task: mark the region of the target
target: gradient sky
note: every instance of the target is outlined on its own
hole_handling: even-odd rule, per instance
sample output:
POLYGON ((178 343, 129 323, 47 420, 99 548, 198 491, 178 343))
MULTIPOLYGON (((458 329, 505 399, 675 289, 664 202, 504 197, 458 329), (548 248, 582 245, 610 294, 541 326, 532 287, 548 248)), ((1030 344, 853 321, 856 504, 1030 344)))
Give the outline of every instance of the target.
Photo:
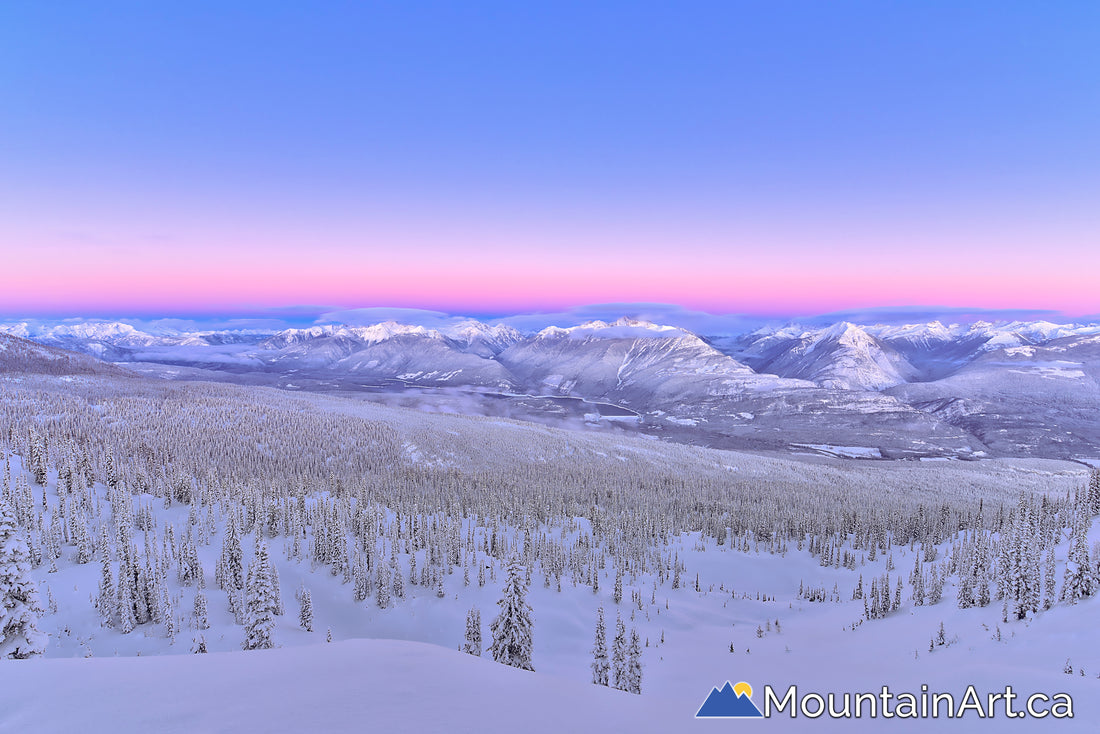
POLYGON ((0 9, 0 312, 12 315, 237 313, 304 305, 338 308, 401 306, 476 313, 551 310, 607 301, 666 303, 717 313, 809 313, 889 306, 1051 309, 1075 316, 1100 312, 1100 3, 931 2, 495 3, 104 2, 5 3, 0 9))

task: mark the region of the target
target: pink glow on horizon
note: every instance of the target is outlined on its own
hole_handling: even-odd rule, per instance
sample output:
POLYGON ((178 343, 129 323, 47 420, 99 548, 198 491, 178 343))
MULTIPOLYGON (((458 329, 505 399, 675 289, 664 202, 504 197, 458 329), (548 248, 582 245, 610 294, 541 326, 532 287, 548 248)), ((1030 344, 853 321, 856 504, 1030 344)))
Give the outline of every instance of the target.
POLYGON ((794 268, 773 262, 709 264, 685 260, 647 269, 643 263, 615 263, 613 257, 579 267, 566 262, 533 263, 503 262, 488 266, 450 262, 373 262, 324 259, 320 262, 282 261, 246 265, 197 261, 146 263, 139 269, 113 267, 99 272, 61 262, 45 277, 0 275, 0 310, 13 314, 43 312, 78 314, 84 311, 201 312, 308 304, 408 306, 462 312, 549 310, 589 303, 624 302, 664 302, 717 313, 818 313, 858 307, 929 305, 995 308, 1047 308, 1073 315, 1097 313, 1100 306, 1091 294, 1095 276, 1085 269, 1061 274, 1057 280, 1026 272, 1000 272, 978 281, 964 272, 944 273, 934 267, 831 269, 821 262, 794 268))
POLYGON ((713 313, 810 314, 854 308, 929 306, 999 309, 1049 309, 1073 316, 1100 314, 1100 293, 1095 286, 1100 256, 1084 246, 1088 232, 1052 232, 1062 250, 1084 252, 1069 266, 1064 256, 1037 257, 1034 233, 990 234, 895 231, 883 227, 837 233, 836 228, 762 226, 709 230, 616 225, 559 227, 451 221, 440 224, 342 222, 315 232, 306 227, 272 225, 248 230, 208 221, 205 228, 177 226, 164 242, 147 237, 148 222, 132 230, 116 229, 100 242, 33 231, 0 233, 0 239, 29 244, 3 253, 6 265, 0 273, 0 314, 160 313, 210 313, 296 306, 402 306, 468 313, 546 311, 593 303, 628 302, 668 303, 713 313))

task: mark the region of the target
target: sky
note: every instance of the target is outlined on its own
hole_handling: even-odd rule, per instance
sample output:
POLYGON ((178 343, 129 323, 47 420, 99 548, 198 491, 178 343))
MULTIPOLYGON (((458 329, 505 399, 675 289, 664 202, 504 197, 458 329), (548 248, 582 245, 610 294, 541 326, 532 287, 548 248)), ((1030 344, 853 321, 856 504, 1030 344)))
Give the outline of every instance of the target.
POLYGON ((1032 309, 1076 316, 1100 314, 1100 5, 1088 2, 768 2, 344 3, 224 2, 104 2, 23 3, 0 6, 0 313, 11 315, 248 315, 387 307, 481 314, 561 312, 591 304, 652 302, 710 314, 810 314, 879 308, 1032 309))

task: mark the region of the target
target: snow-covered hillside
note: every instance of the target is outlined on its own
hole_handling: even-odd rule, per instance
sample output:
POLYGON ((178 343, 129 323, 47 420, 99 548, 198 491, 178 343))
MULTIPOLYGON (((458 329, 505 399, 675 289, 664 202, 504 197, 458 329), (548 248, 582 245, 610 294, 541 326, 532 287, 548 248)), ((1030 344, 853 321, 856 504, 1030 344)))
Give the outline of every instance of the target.
MULTIPOLYGON (((934 690, 961 697, 966 689, 1073 694, 1076 718, 1058 726, 1082 732, 1095 722, 1100 655, 1089 645, 1098 599, 1071 581, 1092 573, 1100 482, 1079 465, 1050 461, 852 463, 825 459, 758 456, 506 421, 399 410, 348 399, 199 383, 24 375, 0 380, 0 445, 5 455, 2 496, 29 542, 42 611, 37 625, 50 636, 44 660, 0 662, 24 672, 0 693, 0 729, 60 732, 73 725, 73 712, 98 723, 114 713, 114 731, 138 731, 155 718, 178 730, 235 730, 243 719, 281 731, 306 720, 333 732, 361 727, 369 709, 376 725, 426 731, 493 731, 515 726, 515 712, 568 709, 561 717, 535 717, 524 729, 666 731, 700 725, 692 719, 710 690, 728 680, 821 693, 934 690), (531 574, 526 599, 532 610, 531 674, 491 662, 490 642, 509 560, 531 574), (597 609, 604 609, 610 651, 620 618, 624 636, 637 632, 642 673, 640 697, 590 684, 597 609), (268 599, 273 603, 268 633, 277 650, 240 650, 268 599), (479 609, 481 660, 464 653, 471 609, 479 609), (62 694, 72 707, 50 705, 62 694)), ((852 724, 783 715, 783 730, 846 729, 852 724)), ((997 731, 995 724, 968 717, 967 731, 997 731)))
POLYGON ((115 366, 80 354, 47 346, 16 336, 0 332, 0 374, 18 375, 24 374, 71 375, 125 375, 126 371, 115 366))

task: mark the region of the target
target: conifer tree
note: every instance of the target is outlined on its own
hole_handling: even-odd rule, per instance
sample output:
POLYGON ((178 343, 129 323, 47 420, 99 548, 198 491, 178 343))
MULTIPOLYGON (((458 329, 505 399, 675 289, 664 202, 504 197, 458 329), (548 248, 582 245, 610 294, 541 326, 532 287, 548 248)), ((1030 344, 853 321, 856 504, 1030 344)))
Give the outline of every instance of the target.
POLYGON ((241 646, 246 650, 267 649, 274 647, 275 609, 274 589, 270 572, 270 564, 266 544, 262 542, 258 551, 249 567, 245 616, 245 638, 241 646))
POLYGON ((124 634, 131 633, 138 622, 135 610, 135 596, 134 575, 132 571, 130 557, 132 552, 128 544, 120 546, 119 575, 117 587, 117 617, 119 621, 119 630, 124 634))
POLYGON ((272 581, 274 608, 274 613, 278 616, 282 616, 286 613, 282 599, 280 581, 277 567, 273 561, 270 564, 270 573, 272 581))
POLYGON ((105 555, 102 562, 101 577, 99 588, 99 594, 96 600, 96 607, 99 612, 102 623, 106 626, 112 626, 117 606, 115 598, 115 591, 112 571, 109 559, 105 555))
POLYGON ((466 620, 465 640, 463 648, 463 651, 474 656, 481 656, 482 650, 481 617, 478 607, 474 607, 469 610, 466 620))
POLYGON ((606 637, 606 629, 603 606, 598 608, 594 646, 592 650, 593 660, 591 664, 593 684, 605 686, 609 685, 609 664, 606 637))
POLYGON ((219 566, 219 575, 217 580, 220 587, 228 591, 233 592, 244 588, 243 557, 243 551, 236 521, 235 513, 231 513, 227 524, 219 566))
POLYGON ((1087 533, 1089 521, 1079 509, 1075 514, 1071 545, 1064 575, 1061 600, 1074 604, 1079 600, 1092 596, 1096 592, 1097 582, 1096 575, 1092 567, 1087 542, 1087 533))
POLYGON ((532 611, 526 600, 527 586, 524 572, 518 561, 513 558, 506 568, 507 577, 501 599, 497 602, 500 612, 491 624, 492 642, 490 649, 494 659, 498 662, 525 670, 534 671, 531 659, 533 643, 532 631, 533 623, 532 611))
POLYGON ((48 636, 37 629, 37 622, 43 612, 39 603, 37 590, 30 576, 29 552, 25 540, 7 503, 0 499, 0 658, 23 659, 42 654, 48 641, 48 636))
POLYGON ((621 617, 617 617, 616 624, 616 631, 612 646, 612 686, 619 690, 626 690, 626 668, 627 642, 625 626, 621 617))
POLYGON ((1048 609, 1052 607, 1056 599, 1056 570, 1054 550, 1053 542, 1048 548, 1045 560, 1044 571, 1044 601, 1043 605, 1044 609, 1048 609))
POLYGON ((393 597, 396 599, 403 599, 405 595, 405 585, 398 561, 396 556, 391 556, 390 563, 390 572, 393 582, 393 597))
POLYGON ((200 588, 196 593, 194 601, 193 612, 193 624, 197 630, 204 630, 209 628, 207 605, 206 599, 204 591, 200 588))
POLYGON ((640 660, 642 652, 640 638, 636 629, 632 628, 630 634, 630 640, 627 650, 625 670, 625 684, 622 689, 635 694, 641 694, 642 672, 642 666, 640 660))
POLYGON ((298 594, 299 600, 299 623, 302 629, 308 632, 313 632, 313 612, 311 594, 308 588, 303 587, 298 594))
POLYGON ((385 609, 389 607, 391 603, 392 587, 392 581, 389 575, 389 569, 388 565, 382 562, 377 562, 376 597, 376 602, 379 608, 385 609))

